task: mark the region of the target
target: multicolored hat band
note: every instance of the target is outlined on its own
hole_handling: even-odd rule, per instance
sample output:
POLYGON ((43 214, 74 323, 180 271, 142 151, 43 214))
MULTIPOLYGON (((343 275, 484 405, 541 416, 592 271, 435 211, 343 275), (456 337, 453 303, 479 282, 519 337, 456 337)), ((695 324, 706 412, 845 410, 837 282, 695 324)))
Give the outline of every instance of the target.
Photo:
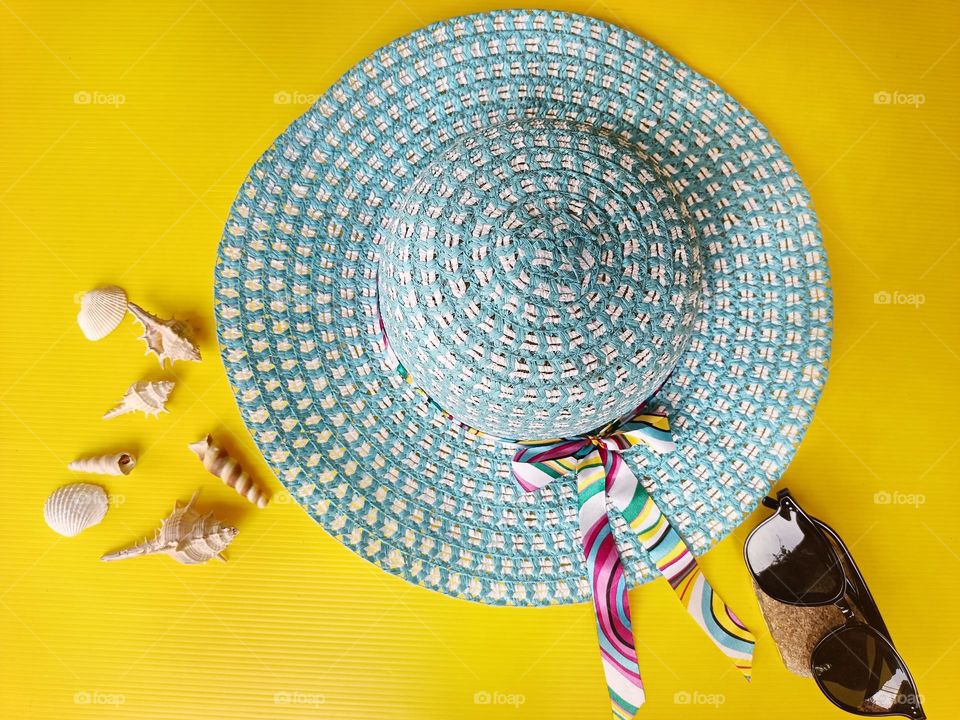
POLYGON ((658 575, 666 576, 685 606, 721 649, 748 673, 753 639, 702 576, 694 558, 735 529, 785 469, 806 429, 826 377, 831 315, 827 267, 816 220, 801 181, 764 127, 724 91, 651 44, 622 29, 589 17, 546 11, 499 11, 440 22, 397 40, 353 67, 286 131, 253 167, 232 208, 218 253, 215 289, 219 340, 229 378, 248 428, 283 485, 323 527, 363 557, 410 581, 458 597, 491 604, 544 605, 594 600, 604 665, 616 714, 628 718, 643 701, 626 591, 658 575))
POLYGON ((633 635, 625 576, 609 514, 611 506, 637 536, 690 614, 720 649, 729 656, 749 681, 751 671, 754 637, 705 580, 692 553, 620 455, 635 445, 645 445, 660 453, 674 450, 666 415, 640 408, 629 419, 607 428, 602 435, 530 444, 516 453, 512 465, 517 482, 527 491, 535 491, 571 472, 575 475, 578 493, 579 522, 584 554, 589 570, 602 660, 615 718, 631 719, 645 700, 633 635))

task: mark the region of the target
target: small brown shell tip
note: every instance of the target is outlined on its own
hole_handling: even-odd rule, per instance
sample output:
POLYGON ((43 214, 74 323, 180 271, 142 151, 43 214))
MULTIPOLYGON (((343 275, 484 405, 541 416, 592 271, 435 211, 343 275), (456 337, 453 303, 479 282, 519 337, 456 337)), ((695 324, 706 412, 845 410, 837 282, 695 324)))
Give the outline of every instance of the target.
POLYGON ((198 441, 193 443, 188 446, 191 451, 195 453, 209 472, 218 477, 228 486, 232 488, 239 494, 258 507, 263 509, 268 503, 269 499, 264 490, 256 484, 248 473, 231 457, 222 449, 215 444, 210 434, 198 441))
POLYGON ((146 343, 148 353, 156 354, 162 368, 167 360, 172 364, 179 360, 197 362, 201 360, 199 349, 194 342, 187 337, 187 326, 182 322, 174 319, 164 320, 146 311, 133 303, 129 303, 129 309, 136 319, 144 327, 144 333, 141 337, 146 343))
POLYGON ((103 419, 109 419, 133 412, 143 412, 145 416, 158 415, 162 412, 167 412, 165 405, 175 385, 174 381, 139 381, 130 386, 119 404, 104 414, 103 419))
POLYGON ((110 475, 129 475, 137 464, 136 458, 132 452, 121 452, 111 455, 97 456, 77 459, 68 464, 68 469, 77 472, 110 475))
POLYGON ((211 512, 201 516, 194 506, 200 491, 196 491, 189 502, 183 507, 176 503, 173 511, 162 523, 154 538, 124 549, 103 555, 101 559, 107 561, 121 560, 142 555, 167 554, 178 562, 185 564, 202 564, 212 559, 226 560, 222 553, 235 538, 239 532, 236 528, 222 524, 211 512))
POLYGON ((126 292, 122 288, 115 286, 105 286, 86 292, 81 299, 81 308, 77 316, 78 323, 85 337, 92 341, 100 340, 110 334, 121 322, 128 308, 126 292))

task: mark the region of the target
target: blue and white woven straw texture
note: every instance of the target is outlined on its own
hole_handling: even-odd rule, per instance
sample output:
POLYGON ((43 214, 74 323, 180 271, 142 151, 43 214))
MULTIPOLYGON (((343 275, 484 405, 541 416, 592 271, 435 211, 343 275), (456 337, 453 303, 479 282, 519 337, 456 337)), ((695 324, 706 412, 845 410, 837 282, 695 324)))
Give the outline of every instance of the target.
POLYGON ((452 142, 427 163, 399 203, 385 237, 379 272, 380 309, 391 348, 419 386, 457 420, 495 436, 528 440, 564 437, 590 432, 629 412, 658 388, 686 348, 697 312, 702 275, 699 246, 692 225, 664 177, 640 157, 636 147, 593 125, 550 119, 520 119, 483 129, 452 142))
MULTIPOLYGON (((395 41, 353 67, 281 135, 253 167, 231 209, 218 252, 215 287, 218 336, 228 377, 249 430, 283 485, 323 527, 359 555, 410 581, 454 596, 491 604, 542 605, 586 601, 591 595, 577 527, 576 485, 573 476, 526 496, 510 475, 514 446, 495 437, 541 438, 593 429, 643 401, 666 378, 653 402, 669 414, 678 448, 662 457, 634 447, 625 458, 692 549, 702 552, 733 530, 781 475, 803 436, 826 378, 831 332, 829 277, 817 222, 802 182, 768 131, 730 96, 655 46, 623 29, 589 17, 549 11, 498 11, 439 22, 395 41)), ((630 585, 656 577, 638 540, 613 518, 630 585)))

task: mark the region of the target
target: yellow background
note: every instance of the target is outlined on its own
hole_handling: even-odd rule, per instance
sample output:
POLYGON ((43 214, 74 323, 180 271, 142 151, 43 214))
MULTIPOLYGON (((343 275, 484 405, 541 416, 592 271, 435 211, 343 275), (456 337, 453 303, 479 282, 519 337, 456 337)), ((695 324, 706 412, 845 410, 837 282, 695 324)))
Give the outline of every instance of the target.
MULTIPOLYGON (((350 65, 389 40, 431 21, 499 5, 478 1, 84 3, 0 0, 0 231, 2 238, 0 317, 0 716, 7 718, 606 718, 609 713, 589 605, 534 610, 500 609, 458 601, 407 584, 360 560, 323 532, 288 498, 258 512, 205 472, 184 446, 210 430, 235 446, 253 470, 279 491, 239 420, 216 349, 211 297, 213 257, 228 207, 249 166, 277 134, 350 65), (107 282, 122 284, 136 301, 157 313, 186 316, 197 328, 205 361, 178 365, 170 415, 99 420, 135 378, 162 376, 153 357, 143 357, 132 320, 103 342, 87 343, 75 325, 76 293, 107 282), (185 568, 162 556, 105 564, 97 557, 152 532, 159 519, 201 485, 203 506, 217 508, 241 529, 227 563, 185 568), (130 447, 142 460, 131 477, 103 479, 115 502, 104 523, 72 539, 58 538, 42 522, 41 503, 55 487, 75 479, 64 466, 79 454, 130 447), (474 694, 487 692, 500 703, 475 704, 474 694)), ((836 320, 831 377, 810 432, 784 481, 810 510, 834 525, 852 547, 934 718, 954 715, 960 648, 956 483, 959 462, 957 420, 960 157, 960 10, 953 2, 551 2, 610 20, 651 39, 726 87, 777 135, 810 188, 821 219, 835 286, 836 320), (882 292, 919 296, 914 304, 874 302, 882 292), (875 93, 898 93, 888 105, 875 102, 875 93)), ((785 672, 761 620, 739 552, 759 513, 704 559, 708 575, 759 636, 753 685, 747 686, 689 621, 662 580, 631 593, 648 704, 639 717, 841 717, 812 684, 785 672)))

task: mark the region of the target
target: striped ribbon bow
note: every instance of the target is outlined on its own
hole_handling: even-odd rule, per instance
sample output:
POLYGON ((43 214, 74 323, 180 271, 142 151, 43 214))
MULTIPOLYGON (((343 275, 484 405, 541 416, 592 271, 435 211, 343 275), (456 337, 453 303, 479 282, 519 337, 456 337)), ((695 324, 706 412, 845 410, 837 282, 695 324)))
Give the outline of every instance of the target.
POLYGON ((607 510, 607 501, 619 511, 694 619, 746 677, 750 678, 754 637, 706 581, 691 551, 620 456, 622 452, 636 445, 646 445, 658 453, 674 450, 666 414, 640 408, 628 420, 608 426, 598 435, 528 444, 516 453, 512 465, 517 482, 529 493, 572 471, 577 473, 579 520, 584 554, 590 576, 602 661, 615 719, 630 720, 645 700, 640 674, 631 623, 626 580, 607 510))

